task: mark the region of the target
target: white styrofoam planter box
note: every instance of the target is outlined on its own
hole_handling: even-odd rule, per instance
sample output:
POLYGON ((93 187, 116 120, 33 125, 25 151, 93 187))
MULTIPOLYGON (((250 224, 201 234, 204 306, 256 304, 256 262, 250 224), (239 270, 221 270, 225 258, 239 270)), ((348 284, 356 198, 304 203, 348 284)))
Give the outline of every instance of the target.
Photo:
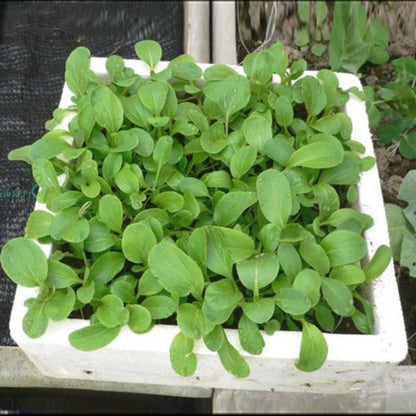
MULTIPOLYGON (((37 295, 37 289, 18 287, 16 293, 11 316, 10 327, 12 337, 38 369, 48 376, 108 381, 234 389, 334 393, 344 393, 362 388, 366 382, 382 377, 391 367, 404 359, 407 352, 407 343, 399 295, 392 261, 385 272, 368 287, 368 294, 374 306, 375 326, 373 335, 325 334, 328 345, 328 358, 323 367, 315 372, 300 372, 294 365, 299 355, 301 332, 280 331, 271 336, 264 334, 265 346, 261 356, 251 356, 240 347, 237 330, 227 329, 226 333, 230 341, 246 359, 251 371, 247 378, 241 379, 230 375, 222 366, 217 354, 208 350, 202 340, 195 343, 195 352, 198 357, 198 368, 193 376, 185 378, 177 375, 171 367, 169 356, 170 343, 179 330, 176 325, 157 325, 148 333, 139 335, 132 333, 126 325, 115 340, 107 347, 91 352, 84 352, 74 349, 68 341, 68 334, 89 324, 88 320, 70 319, 59 322, 50 321, 48 330, 41 338, 33 339, 26 336, 22 328, 22 320, 26 312, 23 301, 37 295)), ((369 256, 373 255, 377 247, 383 244, 389 245, 388 232, 377 166, 363 173, 359 185, 359 210, 374 217, 374 226, 365 233, 369 256)), ((366 148, 366 155, 375 156, 364 102, 351 95, 345 109, 353 124, 352 139, 361 142, 366 148)), ((359 80, 355 75, 339 73, 338 77, 341 89, 347 89, 354 86, 363 89, 359 80)), ((125 60, 126 66, 132 67, 141 76, 148 76, 148 66, 138 60, 125 60)), ((105 74, 105 58, 91 58, 91 69, 101 77, 105 74)), ((71 104, 70 98, 72 94, 65 84, 59 107, 64 108, 71 104)), ((160 62, 157 71, 165 69, 169 62, 160 62)), ((49 255, 53 247, 42 245, 44 252, 49 255)), ((46 209, 38 201, 34 209, 46 209)), ((307 71, 305 75, 316 76, 316 71, 307 71)), ((239 73, 244 74, 241 67, 233 66, 239 73)), ((204 70, 210 64, 200 64, 204 70)))

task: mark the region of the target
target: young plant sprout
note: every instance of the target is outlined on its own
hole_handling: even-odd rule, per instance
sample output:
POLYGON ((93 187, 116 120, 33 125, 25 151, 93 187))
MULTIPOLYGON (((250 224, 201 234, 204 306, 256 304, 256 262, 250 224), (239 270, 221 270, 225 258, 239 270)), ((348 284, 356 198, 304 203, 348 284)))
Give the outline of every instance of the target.
POLYGON ((90 51, 84 47, 75 48, 66 62, 65 81, 73 94, 73 106, 57 109, 46 125, 47 133, 33 144, 11 151, 8 158, 31 163, 34 178, 40 189, 37 198, 46 208, 31 213, 23 236, 7 241, 1 253, 1 264, 9 278, 19 285, 39 288, 38 296, 27 300, 23 328, 28 337, 37 338, 47 331, 48 321, 80 316, 91 324, 70 334, 71 346, 88 352, 110 344, 126 324, 134 333, 143 334, 159 323, 178 325, 178 332, 169 349, 172 367, 181 376, 193 375, 198 365, 193 343, 201 339, 210 350, 216 351, 225 369, 237 377, 247 377, 250 371, 247 362, 227 338, 224 328, 238 328, 241 347, 251 354, 262 354, 265 338, 282 329, 303 331, 297 368, 304 371, 318 370, 327 358, 327 346, 323 332, 335 332, 341 318, 350 321, 362 334, 373 332, 372 304, 360 293, 360 287, 381 274, 391 260, 391 249, 382 245, 367 264, 361 265, 368 252, 362 233, 373 225, 372 218, 354 209, 360 173, 373 167, 374 158, 363 158, 364 146, 351 139, 352 124, 342 110, 350 96, 339 88, 337 76, 330 70, 318 70, 317 77, 303 76, 307 64, 303 59, 288 64, 288 56, 281 42, 244 58, 244 77, 227 65, 214 64, 203 72, 190 55, 182 55, 172 60, 164 71, 157 68, 163 53, 158 43, 148 40, 136 43, 137 56, 149 66, 149 78, 139 76, 117 55, 106 60, 108 79, 102 81, 90 69, 90 51), (52 254, 47 258, 38 243, 53 244, 52 254), (67 128, 59 125, 66 116, 73 116, 67 128))

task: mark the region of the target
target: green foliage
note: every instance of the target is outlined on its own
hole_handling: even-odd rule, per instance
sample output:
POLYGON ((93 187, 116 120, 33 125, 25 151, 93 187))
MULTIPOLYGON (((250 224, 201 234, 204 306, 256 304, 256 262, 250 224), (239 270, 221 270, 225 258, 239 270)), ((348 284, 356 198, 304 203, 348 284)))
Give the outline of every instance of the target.
MULTIPOLYGON (((304 59, 288 65, 288 57, 282 43, 247 56, 244 62, 245 77, 224 65, 212 65, 204 73, 188 54, 172 60, 165 71, 155 72, 163 52, 154 40, 137 43, 136 52, 149 68, 149 77, 145 79, 124 66, 123 58, 112 56, 106 62, 108 81, 103 81, 89 70, 89 50, 78 47, 68 58, 65 78, 74 95, 71 109, 59 109, 47 126, 51 130, 33 144, 10 152, 9 159, 27 161, 40 188, 38 199, 50 210, 32 212, 24 235, 6 243, 1 254, 1 266, 13 281, 24 286, 39 287, 38 297, 27 300, 23 328, 30 337, 40 337, 47 329, 49 320, 65 320, 74 310, 89 311, 89 324, 69 335, 71 345, 86 352, 109 345, 124 326, 139 334, 150 331, 155 323, 177 323, 180 332, 171 343, 170 356, 174 370, 185 377, 194 374, 198 363, 193 345, 202 339, 209 349, 217 352, 225 369, 237 377, 248 377, 250 370, 244 357, 229 341, 224 326, 237 328, 241 347, 249 354, 260 354, 265 344, 264 337, 282 329, 303 330, 298 368, 305 371, 317 370, 324 362, 328 351, 323 331, 334 331, 336 317, 350 317, 360 332, 372 333, 372 306, 358 293, 359 285, 380 275, 390 260, 390 252, 384 245, 364 268, 359 264, 368 251, 361 233, 372 226, 372 219, 350 207, 361 172, 372 167, 372 159, 360 159, 365 150, 359 143, 351 141, 351 120, 341 112, 348 95, 339 89, 337 77, 329 70, 318 71, 317 77, 300 77, 307 68, 304 59), (47 259, 35 240, 53 244, 53 254, 47 259), (59 129, 59 120, 70 111, 73 117, 67 130, 59 129), (282 77, 280 86, 272 82, 274 73, 282 77)), ((317 2, 318 25, 326 20, 324 2, 317 2)), ((308 15, 306 2, 299 11, 305 24, 308 15)), ((414 221, 413 211, 408 213, 410 222, 414 221)))
POLYGON ((321 56, 327 51, 327 46, 320 42, 329 40, 328 15, 328 9, 326 1, 317 1, 313 3, 309 1, 297 1, 297 8, 299 19, 299 26, 296 31, 294 41, 295 45, 305 52, 310 48, 312 53, 317 56, 321 56), (312 24, 312 17, 313 11, 311 6, 315 6, 315 20, 312 24))
POLYGON ((379 65, 387 62, 389 58, 386 49, 388 45, 388 31, 380 19, 376 18, 367 18, 365 9, 361 2, 347 1, 336 1, 334 5, 332 28, 328 52, 329 52, 329 63, 332 70, 356 73, 364 63, 368 62, 379 65))
MULTIPOLYGON (((385 205, 389 229, 390 241, 394 260, 400 263, 401 266, 408 268, 410 277, 416 277, 416 261, 415 257, 416 249, 416 197, 415 193, 416 185, 416 170, 411 170, 406 175, 400 187, 397 198, 407 202, 407 206, 403 210, 400 206, 393 204, 387 204, 385 205)), ((369 265, 370 273, 376 267, 369 265)))
POLYGON ((409 56, 396 59, 391 62, 394 72, 394 79, 382 86, 368 87, 364 88, 367 110, 369 115, 370 127, 375 130, 378 138, 386 145, 394 145, 403 157, 412 160, 416 160, 416 58, 409 56))

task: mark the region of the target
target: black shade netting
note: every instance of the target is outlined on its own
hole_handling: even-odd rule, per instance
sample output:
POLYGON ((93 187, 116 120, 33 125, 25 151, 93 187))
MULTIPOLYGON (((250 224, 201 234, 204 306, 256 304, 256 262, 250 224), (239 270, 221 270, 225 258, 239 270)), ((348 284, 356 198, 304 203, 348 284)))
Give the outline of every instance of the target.
MULTIPOLYGON (((118 1, 108 2, 77 1, 71 2, 16 2, 1 2, 0 9, 0 196, 0 249, 11 238, 23 235, 27 219, 35 204, 36 189, 30 166, 23 162, 9 162, 6 155, 13 149, 33 143, 46 132, 43 124, 52 117, 53 110, 58 106, 64 80, 65 62, 72 49, 82 45, 89 48, 92 56, 104 57, 116 54, 126 58, 135 58, 134 45, 138 40, 151 39, 158 41, 163 48, 163 60, 170 60, 183 52, 183 30, 184 22, 182 2, 141 1, 129 2, 118 1)), ((9 334, 9 318, 15 290, 15 286, 0 268, 0 345, 10 346, 15 345, 9 334)))

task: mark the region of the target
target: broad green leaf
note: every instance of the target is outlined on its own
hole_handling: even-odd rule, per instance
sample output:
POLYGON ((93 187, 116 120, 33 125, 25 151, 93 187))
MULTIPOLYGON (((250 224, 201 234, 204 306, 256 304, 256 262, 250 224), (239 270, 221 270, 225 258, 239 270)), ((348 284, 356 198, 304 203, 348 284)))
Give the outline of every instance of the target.
POLYGON ((149 296, 142 302, 142 306, 146 308, 151 313, 152 319, 156 320, 159 319, 164 319, 169 317, 176 311, 177 305, 175 301, 171 298, 167 296, 161 295, 156 295, 154 296, 149 296))
POLYGON ((366 279, 371 280, 376 278, 382 274, 389 264, 392 258, 392 252, 391 248, 385 245, 380 245, 377 249, 372 258, 365 266, 363 269, 366 279))
POLYGON ((159 62, 162 56, 162 50, 160 46, 156 41, 152 40, 144 40, 136 43, 135 46, 135 51, 137 55, 140 59, 148 64, 151 70, 154 70, 156 66, 159 62))
POLYGON ((293 288, 288 287, 286 288, 282 288, 278 290, 275 296, 275 301, 278 306, 285 312, 292 315, 301 315, 306 313, 312 307, 311 301, 308 295, 304 292, 293 288))
POLYGON ((400 265, 409 268, 409 276, 416 277, 415 255, 416 249, 416 239, 414 238, 404 237, 403 240, 402 247, 400 255, 400 265))
POLYGON ((118 172, 119 172, 122 166, 123 162, 123 158, 121 154, 115 153, 109 153, 105 158, 103 162, 102 169, 103 178, 108 182, 110 183, 118 172))
POLYGON ((215 282, 208 285, 206 289, 203 303, 202 310, 206 317, 214 323, 221 324, 226 321, 234 309, 243 298, 242 294, 235 283, 230 279, 226 278, 215 282))
POLYGON ((292 287, 307 294, 309 298, 311 303, 311 308, 317 305, 319 301, 320 297, 321 278, 317 272, 311 269, 306 268, 298 273, 293 283, 292 287))
POLYGON ((221 362, 226 370, 231 374, 237 377, 244 378, 250 374, 250 370, 248 365, 245 359, 241 355, 230 343, 227 338, 225 338, 222 345, 218 351, 221 362))
POLYGON ((308 31, 304 28, 299 28, 296 30, 294 42, 297 47, 301 48, 307 46, 310 40, 309 37, 308 31))
POLYGON ((144 157, 147 157, 151 155, 154 147, 154 143, 153 139, 148 132, 142 129, 135 129, 137 132, 139 139, 139 140, 138 144, 134 150, 135 152, 144 157))
POLYGON ((303 327, 301 345, 299 359, 295 364, 298 369, 302 371, 315 371, 322 367, 327 358, 328 348, 326 341, 321 331, 314 325, 303 320, 302 325, 303 327))
POLYGON ((334 279, 330 278, 324 278, 321 283, 322 289, 323 294, 325 299, 333 311, 337 314, 341 316, 351 316, 354 311, 353 297, 351 292, 349 288, 343 283, 339 280, 334 279))
POLYGON ((416 203, 416 197, 414 191, 416 187, 416 170, 410 170, 406 175, 404 178, 399 190, 398 197, 398 199, 408 202, 409 204, 413 204, 416 203))
POLYGON ((99 349, 104 347, 111 343, 118 335, 122 325, 111 328, 108 328, 99 323, 96 323, 89 326, 84 327, 71 333, 69 337, 70 344, 75 348, 84 351, 91 351, 99 349))
POLYGON ((47 276, 45 282, 49 285, 53 286, 57 289, 62 289, 78 284, 83 282, 77 275, 73 268, 63 263, 56 261, 48 260, 48 267, 47 276))
POLYGON ((48 266, 46 257, 40 247, 32 241, 22 237, 18 237, 8 241, 3 247, 0 258, 2 267, 7 276, 14 282, 19 285, 27 287, 32 287, 39 286, 47 278, 48 266))
POLYGON ((197 197, 201 197, 208 196, 210 195, 207 188, 206 184, 200 180, 196 178, 190 177, 185 177, 180 181, 178 186, 180 191, 183 193, 188 190, 192 193, 193 196, 197 197))
POLYGON ((56 213, 57 212, 73 206, 76 205, 79 200, 79 199, 83 197, 82 193, 78 191, 66 191, 61 194, 57 195, 49 205, 49 209, 54 212, 56 213))
POLYGON ((120 325, 126 324, 129 318, 129 313, 124 307, 122 300, 118 297, 111 294, 107 295, 100 299, 100 304, 98 307, 96 312, 98 320, 101 324, 109 328, 116 327, 120 325))
POLYGON ((334 231, 330 233, 322 240, 320 244, 325 251, 330 261, 331 267, 339 266, 354 263, 364 258, 367 253, 367 249, 365 241, 359 234, 345 230, 341 230, 337 231, 334 231))
POLYGON ((231 158, 230 163, 230 169, 231 173, 234 178, 239 179, 246 174, 249 170, 254 164, 257 156, 257 153, 255 148, 251 146, 243 146, 235 152, 231 158))
POLYGON ((34 210, 30 215, 27 222, 25 229, 25 237, 31 239, 44 237, 50 235, 49 229, 53 218, 53 215, 48 212, 39 210, 34 210))
POLYGON ((234 191, 236 192, 230 192, 224 195, 218 202, 215 207, 214 214, 214 219, 215 223, 221 226, 229 226, 239 219, 243 212, 257 201, 257 196, 255 192, 234 191))
POLYGON ((153 154, 152 156, 154 161, 160 166, 164 165, 168 161, 171 154, 172 149, 173 141, 172 137, 168 136, 161 136, 157 141, 154 147, 153 154))
POLYGON ((138 146, 139 140, 139 133, 140 129, 135 128, 127 130, 122 130, 118 132, 111 135, 110 144, 111 146, 110 150, 113 152, 126 152, 134 149, 138 146))
POLYGON ((163 288, 160 284, 155 276, 151 273, 150 269, 147 269, 142 275, 139 280, 138 289, 140 295, 143 296, 149 296, 154 295, 160 293, 163 289, 163 288))
POLYGON ((172 71, 173 77, 183 80, 192 81, 196 81, 200 79, 202 75, 202 71, 200 67, 196 64, 194 58, 187 54, 183 54, 170 61, 169 67, 172 71))
POLYGON ((268 122, 265 117, 257 114, 251 114, 248 118, 244 120, 242 127, 242 132, 248 144, 255 148, 259 153, 263 153, 265 144, 268 140, 272 138, 272 128, 271 123, 268 122))
POLYGON ((363 313, 357 309, 356 309, 354 313, 351 317, 355 327, 362 333, 367 334, 371 334, 372 330, 372 326, 369 324, 367 316, 363 313))
POLYGON ((340 132, 341 127, 341 123, 339 118, 335 115, 328 115, 330 116, 325 116, 316 120, 312 125, 313 129, 314 129, 322 133, 331 134, 329 135, 334 135, 340 132))
POLYGON ((309 241, 305 240, 301 242, 299 251, 303 259, 319 273, 320 275, 325 276, 329 272, 330 268, 330 262, 328 256, 320 245, 309 241))
POLYGON ((278 320, 274 319, 271 319, 271 320, 265 323, 264 326, 264 330, 266 334, 270 336, 281 329, 281 324, 278 320))
POLYGON ((25 333, 27 335, 31 338, 38 338, 42 336, 46 331, 48 326, 48 317, 45 311, 45 303, 32 298, 27 300, 24 305, 28 307, 28 310, 23 318, 22 326, 25 333))
POLYGON ((231 278, 232 276, 232 269, 233 259, 225 241, 224 236, 219 227, 208 227, 203 230, 206 240, 205 246, 206 246, 206 265, 209 269, 218 274, 224 276, 231 278))
POLYGON ((218 351, 221 347, 224 341, 225 337, 224 331, 220 325, 216 325, 213 330, 204 337, 204 342, 207 347, 210 351, 218 351))
POLYGON ((217 104, 225 118, 226 124, 233 114, 242 109, 248 104, 250 97, 250 88, 249 81, 243 76, 235 74, 236 75, 230 75, 222 80, 211 81, 206 83, 203 91, 207 98, 217 104))
POLYGON ((316 23, 319 28, 326 19, 328 14, 328 8, 325 1, 317 1, 316 4, 316 8, 315 12, 316 16, 316 23))
POLYGON ((106 224, 110 229, 117 232, 121 232, 122 223, 123 219, 123 207, 121 202, 117 196, 113 195, 104 195, 99 202, 99 210, 98 212, 99 216, 99 220, 106 224))
POLYGON ((201 297, 204 285, 204 280, 202 272, 196 262, 173 244, 162 242, 153 247, 149 254, 149 267, 153 274, 159 279, 159 283, 170 293, 176 292, 179 296, 187 296, 190 292, 197 299, 201 297))
POLYGON ((127 305, 126 307, 129 312, 129 318, 128 325, 131 330, 135 333, 141 334, 147 332, 151 328, 152 318, 150 313, 144 306, 140 305, 127 305))
POLYGON ((313 235, 301 225, 297 223, 289 223, 281 230, 279 240, 280 242, 293 243, 305 240, 312 242, 315 240, 313 235))
POLYGON ((297 8, 298 13, 300 20, 304 23, 309 23, 310 19, 310 2, 308 1, 298 1, 297 8))
POLYGON ((32 163, 32 161, 29 155, 32 146, 31 145, 27 145, 12 150, 9 152, 7 156, 8 160, 13 161, 23 161, 30 164, 32 163))
POLYGON ((71 208, 68 208, 57 213, 53 219, 50 226, 50 235, 56 240, 64 240, 68 242, 75 243, 84 241, 88 236, 90 230, 88 220, 79 216, 79 209, 75 207, 71 208))
POLYGON ((385 207, 388 224, 389 235, 390 241, 390 245, 392 250, 393 258, 396 262, 400 260, 400 255, 403 238, 408 237, 412 237, 413 235, 411 227, 403 213, 402 208, 395 204, 387 203, 385 207))
POLYGON ((140 264, 143 263, 147 264, 149 253, 156 244, 157 242, 156 238, 150 226, 143 222, 129 224, 124 230, 122 238, 122 251, 126 258, 131 262, 140 264))
POLYGON ((57 291, 54 294, 46 303, 44 310, 45 314, 51 319, 55 321, 60 321, 65 319, 69 316, 72 311, 74 307, 76 298, 75 293, 73 289, 69 287, 65 289, 57 291))
POLYGON ((122 105, 117 95, 110 90, 107 86, 102 85, 94 89, 91 95, 91 102, 96 120, 99 125, 104 128, 110 133, 118 132, 123 122, 124 113, 122 105))
POLYGON ((88 74, 90 66, 90 52, 87 48, 83 47, 78 47, 73 50, 69 56, 66 61, 65 72, 65 80, 68 85, 69 89, 78 96, 80 96, 86 92, 89 83, 89 79, 88 74))
POLYGON ((84 242, 84 247, 87 252, 94 253, 99 253, 104 251, 112 247, 116 242, 116 238, 111 232, 109 228, 103 223, 99 221, 95 216, 89 222, 89 233, 87 238, 84 242))
POLYGON ((44 189, 53 188, 58 188, 59 186, 56 172, 52 163, 48 160, 44 158, 40 158, 35 160, 32 165, 32 173, 34 178, 36 182, 40 187, 44 189))
POLYGON ((77 291, 77 297, 79 301, 85 304, 86 304, 90 303, 94 296, 95 290, 95 282, 91 282, 86 285, 78 288, 77 291))
POLYGON ((278 247, 278 255, 279 263, 284 272, 288 277, 289 279, 293 280, 296 276, 302 269, 302 261, 299 254, 293 244, 287 243, 281 243, 278 247))
POLYGON ((289 218, 292 208, 292 201, 290 191, 290 185, 285 175, 282 173, 274 169, 269 169, 263 172, 258 176, 256 188, 257 188, 259 203, 261 210, 267 220, 281 228, 285 226, 289 218))
POLYGON ((321 43, 314 43, 311 48, 311 52, 316 56, 321 57, 325 52, 327 48, 327 46, 321 43))
POLYGON ((243 314, 239 320, 238 329, 239 338, 241 346, 248 352, 255 355, 260 355, 265 345, 264 340, 261 334, 257 324, 253 322, 247 317, 243 314))
POLYGON ((159 207, 169 212, 173 213, 179 211, 183 208, 184 204, 184 199, 182 195, 176 192, 172 191, 169 191, 160 193, 153 198, 152 199, 153 203, 159 207))
POLYGON ((343 161, 344 155, 342 146, 329 142, 317 142, 309 144, 303 146, 294 152, 290 157, 288 161, 287 167, 290 168, 298 166, 317 169, 324 169, 339 165, 343 161))
POLYGON ((139 191, 140 184, 139 179, 135 172, 132 169, 130 164, 124 163, 123 168, 115 174, 114 181, 118 188, 123 192, 127 194, 131 194, 139 191))
POLYGON ((265 252, 275 252, 279 244, 280 236, 281 231, 279 227, 274 224, 268 223, 262 227, 259 233, 258 237, 263 247, 265 252))
POLYGON ((143 104, 138 95, 132 95, 128 97, 121 97, 120 99, 125 115, 134 125, 147 128, 149 125, 148 119, 153 115, 143 104))
POLYGON ((195 373, 197 366, 197 356, 193 353, 194 343, 193 339, 188 338, 181 332, 176 335, 171 344, 170 349, 170 360, 172 367, 176 373, 180 375, 185 377, 190 376, 195 373))
MULTIPOLYGON (((232 263, 237 263, 246 259, 252 256, 255 252, 253 239, 249 236, 241 231, 224 227, 209 226, 211 227, 205 227, 209 230, 216 230, 215 232, 219 233, 221 237, 227 251, 230 255, 232 263)), ((208 241, 212 241, 211 240, 212 233, 210 231, 208 234, 208 241)), ((212 240, 213 244, 215 244, 215 240, 216 239, 212 240)))
POLYGON ((366 279, 366 277, 363 271, 360 267, 353 265, 345 265, 341 266, 333 267, 329 276, 331 279, 335 279, 340 281, 347 285, 356 285, 364 283, 366 279))
POLYGON ((130 274, 125 274, 115 279, 111 282, 110 289, 111 294, 117 296, 125 303, 136 303, 136 292, 137 282, 136 277, 130 274))
POLYGON ((261 298, 253 300, 252 302, 245 302, 242 304, 242 308, 245 315, 252 321, 258 324, 262 324, 267 322, 272 318, 275 308, 275 301, 271 298, 261 298))
POLYGON ((207 260, 208 253, 207 250, 207 240, 206 231, 203 227, 194 229, 189 237, 187 245, 187 252, 191 258, 197 262, 204 274, 206 274, 207 260))
POLYGON ((224 64, 215 64, 213 65, 208 67, 204 72, 203 76, 206 82, 211 81, 215 81, 222 80, 228 76, 237 74, 236 73, 230 66, 224 64))
POLYGON ((361 224, 362 230, 368 229, 373 225, 373 221, 372 217, 366 214, 363 214, 354 209, 348 208, 342 208, 333 212, 326 220, 321 222, 321 225, 331 225, 338 228, 347 222, 352 220, 356 221, 361 224))
POLYGON ((279 264, 277 256, 273 253, 265 253, 239 263, 237 263, 237 271, 240 281, 245 287, 251 290, 256 294, 258 294, 259 290, 267 286, 276 278, 279 271, 279 264))
POLYGON ((268 50, 268 52, 274 56, 275 64, 274 72, 275 72, 282 78, 284 78, 288 65, 288 54, 284 45, 280 42, 276 42, 272 44, 268 50))
POLYGON ((324 221, 335 211, 339 210, 340 206, 340 200, 337 192, 335 188, 325 183, 326 184, 317 184, 312 187, 312 189, 315 198, 318 203, 319 209, 319 217, 320 221, 324 221))
POLYGON ((333 185, 353 185, 358 183, 360 176, 360 159, 355 155, 351 152, 346 151, 344 154, 344 158, 342 162, 338 165, 334 167, 324 170, 321 175, 319 179, 321 183, 325 183, 333 185))
POLYGON ((68 133, 64 130, 52 130, 47 133, 41 138, 34 143, 32 145, 29 150, 29 156, 32 162, 42 159, 48 160, 62 154, 63 152, 71 147, 63 138, 68 133))
POLYGON ((249 79, 256 82, 260 84, 267 84, 272 81, 274 59, 274 55, 269 53, 268 51, 258 51, 247 55, 244 59, 243 64, 244 71, 249 79))
POLYGON ((317 322, 322 329, 327 332, 331 332, 335 331, 336 323, 334 315, 329 307, 324 303, 320 302, 319 304, 315 306, 314 310, 314 314, 317 321, 317 322))
POLYGON ((201 309, 194 304, 186 303, 182 303, 179 307, 177 311, 177 321, 179 328, 186 337, 197 340, 205 336, 209 333, 214 329, 215 324, 208 320, 204 315, 201 309))
POLYGON ((145 107, 154 115, 159 116, 166 102, 168 91, 168 87, 166 83, 159 81, 149 81, 140 85, 138 92, 138 96, 145 107))
POLYGON ((216 154, 222 151, 227 145, 227 141, 225 138, 224 124, 217 122, 210 126, 207 132, 202 133, 200 140, 201 148, 206 152, 210 154, 216 154))
POLYGON ((125 263, 125 258, 122 253, 118 252, 107 252, 98 258, 93 264, 90 270, 89 277, 90 280, 93 280, 97 283, 106 284, 110 282, 118 273, 122 271, 125 263))
POLYGON ((326 104, 326 98, 325 91, 318 80, 315 77, 307 76, 302 79, 301 84, 301 88, 302 94, 306 109, 310 117, 311 116, 317 116, 324 108, 326 104))
POLYGON ((284 96, 280 96, 276 101, 274 105, 275 113, 275 117, 278 124, 283 127, 287 127, 291 124, 293 120, 294 114, 291 102, 288 98, 284 96))

